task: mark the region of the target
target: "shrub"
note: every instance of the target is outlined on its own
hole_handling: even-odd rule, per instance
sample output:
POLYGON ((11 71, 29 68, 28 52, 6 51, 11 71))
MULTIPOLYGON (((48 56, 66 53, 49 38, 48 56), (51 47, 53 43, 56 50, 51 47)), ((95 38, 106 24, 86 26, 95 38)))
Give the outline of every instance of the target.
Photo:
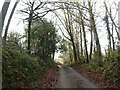
POLYGON ((2 59, 3 57, 2 63, 3 69, 2 67, 3 84, 3 88, 12 88, 25 87, 23 86, 27 83, 32 83, 37 80, 40 75, 42 75, 45 70, 49 67, 53 65, 53 62, 52 62, 48 60, 50 62, 47 62, 43 60, 38 57, 34 57, 29 55, 30 54, 27 54, 23 48, 22 50, 14 43, 9 43, 11 42, 7 43, 6 42, 6 46, 5 44, 2 50, 3 54, 2 59))
POLYGON ((112 83, 118 83, 119 78, 118 80, 119 74, 118 76, 119 73, 118 68, 119 64, 118 66, 118 61, 117 57, 119 57, 117 50, 113 51, 112 51, 110 56, 108 58, 107 55, 104 59, 104 67, 103 65, 104 71, 103 75, 104 79, 105 79, 112 83))

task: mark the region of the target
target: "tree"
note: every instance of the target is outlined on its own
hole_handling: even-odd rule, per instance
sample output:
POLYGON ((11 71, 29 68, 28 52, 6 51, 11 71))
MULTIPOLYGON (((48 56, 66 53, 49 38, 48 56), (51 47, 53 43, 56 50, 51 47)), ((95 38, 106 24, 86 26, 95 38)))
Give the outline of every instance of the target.
POLYGON ((109 57, 110 55, 110 50, 112 50, 111 43, 111 35, 109 23, 109 19, 108 12, 107 14, 108 9, 105 2, 104 1, 105 7, 105 11, 106 9, 105 16, 104 20, 105 22, 108 34, 109 45, 108 45, 109 57))
POLYGON ((102 61, 101 47, 99 40, 96 26, 94 16, 92 9, 92 6, 90 1, 88 1, 89 10, 88 8, 89 12, 89 14, 91 22, 93 26, 94 39, 96 44, 97 54, 99 59, 98 60, 100 66, 102 61))
POLYGON ((27 48, 28 50, 29 55, 31 51, 30 45, 31 47, 30 43, 31 44, 30 42, 31 38, 30 34, 31 32, 31 28, 32 20, 34 19, 43 17, 43 16, 47 14, 42 13, 42 15, 40 14, 42 16, 39 16, 39 12, 36 11, 39 10, 44 7, 44 5, 47 3, 43 3, 39 0, 38 1, 39 1, 37 5, 36 4, 37 1, 29 1, 25 2, 23 0, 23 4, 24 4, 27 6, 22 10, 19 11, 21 12, 28 15, 28 16, 29 17, 24 20, 28 20, 28 27, 27 31, 28 29, 27 34, 28 38, 27 36, 28 40, 28 46, 27 48))
POLYGON ((73 20, 73 16, 71 12, 72 12, 72 10, 69 5, 68 3, 62 3, 60 8, 61 8, 62 13, 63 11, 64 19, 62 18, 55 12, 54 13, 62 24, 68 35, 68 36, 63 33, 65 32, 62 32, 63 36, 71 42, 72 44, 73 49, 74 61, 77 62, 78 60, 77 56, 79 56, 77 54, 75 40, 75 36, 74 38, 75 34, 74 36, 75 32, 74 34, 75 30, 74 32, 75 28, 74 30, 73 20))
MULTIPOLYGON (((79 6, 78 6, 80 18, 80 24, 83 32, 84 42, 85 47, 86 59, 87 64, 89 61, 88 55, 87 44, 86 35, 84 22, 84 18, 81 10, 79 6)), ((81 32, 81 31, 80 30, 80 32, 81 32)))
POLYGON ((80 43, 81 55, 81 60, 84 60, 83 55, 83 48, 82 41, 83 43, 82 35, 82 31, 80 26, 80 42, 82 43, 80 43))
POLYGON ((9 18, 5 29, 5 33, 3 38, 5 39, 3 40, 6 40, 8 31, 9 26, 13 15, 17 5, 19 1, 20 0, 17 0, 14 5, 13 9, 12 10, 9 18))
POLYGON ((91 15, 89 16, 90 20, 89 22, 90 24, 90 33, 91 37, 90 48, 90 57, 89 57, 91 61, 92 55, 93 43, 93 33, 94 25, 93 24, 91 15))
POLYGON ((50 3, 51 2, 43 2, 40 0, 34 0, 32 1, 28 0, 30 1, 27 0, 26 2, 22 1, 24 5, 25 3, 26 7, 22 10, 19 11, 23 14, 27 14, 28 16, 29 17, 24 19, 27 20, 28 24, 28 30, 27 28, 28 32, 27 31, 28 39, 28 47, 27 47, 29 55, 31 51, 30 52, 31 48, 31 46, 30 48, 31 44, 30 46, 31 42, 30 43, 31 39, 30 41, 31 37, 30 35, 31 31, 31 25, 33 20, 41 19, 42 18, 48 13, 51 11, 57 10, 59 8, 55 9, 52 9, 47 7, 46 5, 50 3))
POLYGON ((3 5, 1 13, 2 13, 2 29, 4 25, 4 22, 7 12, 9 5, 11 1, 12 0, 9 0, 9 2, 6 0, 5 0, 3 5))
POLYGON ((45 20, 42 21, 44 22, 38 21, 35 20, 35 22, 34 20, 31 28, 31 49, 33 49, 36 54, 37 55, 44 60, 49 60, 47 59, 54 60, 54 56, 56 48, 56 43, 58 42, 57 40, 57 36, 56 32, 57 32, 52 22, 49 22, 45 20))

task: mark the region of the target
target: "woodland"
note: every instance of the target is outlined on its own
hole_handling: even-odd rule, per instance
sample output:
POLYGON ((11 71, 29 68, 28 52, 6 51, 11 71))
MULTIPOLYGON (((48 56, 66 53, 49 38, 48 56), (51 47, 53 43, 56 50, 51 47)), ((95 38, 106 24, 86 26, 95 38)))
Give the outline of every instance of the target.
MULTIPOLYGON (((8 9, 10 4, 12 0, 9 0, 10 2, 4 2, 2 9, 0 13, 2 13, 2 27, 0 32, 2 41, 2 49, 0 49, 2 54, 2 88, 34 88, 36 83, 39 79, 43 78, 44 73, 51 68, 58 68, 57 64, 61 65, 60 61, 55 58, 56 53, 60 53, 58 58, 62 59, 64 65, 81 67, 92 73, 100 73, 101 78, 111 84, 119 88, 120 70, 120 35, 118 25, 118 6, 116 2, 112 0, 112 4, 108 4, 106 0, 103 1, 100 8, 98 10, 97 5, 98 5, 97 1, 91 0, 83 0, 76 2, 55 1, 27 0, 16 0, 11 11, 5 26, 4 24, 8 9), (22 19, 24 22, 25 27, 24 29, 25 33, 22 35, 18 32, 13 32, 7 33, 9 32, 9 28, 12 18, 15 13, 17 13, 23 16, 22 19), (46 16, 50 13, 56 20, 49 20, 46 16), (18 5, 20 2, 23 8, 18 9, 18 5), (105 43, 105 47, 101 46, 102 43, 105 43)), ((45 78, 46 78, 50 75, 46 75, 45 78)), ((53 73, 53 71, 49 73, 53 73)))

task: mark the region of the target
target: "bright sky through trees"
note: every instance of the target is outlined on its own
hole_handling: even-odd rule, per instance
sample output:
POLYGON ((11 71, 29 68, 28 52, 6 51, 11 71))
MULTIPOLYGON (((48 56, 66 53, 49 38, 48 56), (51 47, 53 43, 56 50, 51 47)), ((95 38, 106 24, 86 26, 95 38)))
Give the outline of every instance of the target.
MULTIPOLYGON (((19 10, 24 7, 22 6, 21 5, 21 1, 20 1, 14 14, 10 24, 9 28, 8 32, 9 31, 8 33, 13 32, 20 32, 18 33, 23 34, 24 32, 24 27, 25 27, 24 23, 22 19, 24 16, 20 15, 18 11, 19 10)), ((101 44, 102 49, 103 51, 105 47, 106 49, 107 43, 106 44, 107 40, 106 35, 107 35, 106 31, 101 33, 101 29, 99 29, 99 27, 101 28, 103 24, 102 22, 102 25, 98 19, 97 23, 99 23, 98 26, 100 42, 101 44)), ((100 5, 103 5, 103 2, 104 0, 98 0, 94 1, 96 0, 93 1, 96 2, 96 3, 95 7, 94 7, 97 12, 98 10, 99 15, 101 15, 101 16, 105 14, 101 13, 105 11, 101 11, 99 10, 103 10, 99 8, 104 8, 104 7, 100 5)), ((13 8, 14 2, 17 0, 11 0, 11 1, 8 11, 7 16, 5 20, 5 26, 7 22, 6 22, 10 14, 9 14, 11 11, 12 6, 13 8)), ((47 18, 50 20, 52 19, 55 23, 56 22, 58 21, 54 21, 57 19, 52 15, 54 14, 49 13, 44 17, 47 18)), ((108 5, 113 6, 111 5, 115 6, 112 4, 115 4, 116 3, 117 5, 119 0, 105 0, 108 4, 108 5)), ((0 11, 3 4, 4 0, 2 0, 0 4, 0 11)), ((114 9, 112 11, 114 15, 115 13, 115 8, 118 6, 112 8, 114 9)), ((76 0, 62 0, 65 1, 78 1, 76 0)), ((50 1, 60 1, 58 0, 47 0, 50 1)), ((88 42, 89 40, 89 36, 87 36, 88 42)), ((116 22, 118 21, 117 19, 117 15, 116 18, 116 22)), ((4 27, 3 30, 5 27, 4 25, 4 27)), ((105 28, 104 26, 103 28, 105 28)), ((88 43, 89 45, 89 42, 88 43)))

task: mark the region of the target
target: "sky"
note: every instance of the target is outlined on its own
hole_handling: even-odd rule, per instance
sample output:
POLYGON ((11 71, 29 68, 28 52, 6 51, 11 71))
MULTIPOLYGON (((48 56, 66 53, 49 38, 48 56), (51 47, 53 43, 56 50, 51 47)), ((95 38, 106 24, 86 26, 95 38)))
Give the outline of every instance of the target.
MULTIPOLYGON (((24 25, 23 25, 23 21, 20 19, 20 16, 21 16, 20 14, 17 14, 18 12, 17 12, 17 9, 21 9, 23 7, 21 6, 21 2, 20 1, 18 5, 14 15, 14 14, 10 24, 10 23, 9 32, 11 32, 11 31, 16 31, 22 34, 24 33, 24 25)), ((10 7, 9 7, 9 10, 8 10, 7 17, 5 21, 5 25, 6 25, 6 22, 10 14, 9 13, 11 12, 11 8, 13 7, 14 3, 16 0, 11 0, 10 7)), ((99 8, 99 6, 101 6, 102 1, 103 2, 104 0, 98 0, 97 2, 99 2, 97 6, 99 8)), ((3 3, 5 0, 0 0, 0 10, 1 10, 3 3)), ((50 14, 46 16, 47 18, 51 19, 51 18, 54 18, 50 16, 50 14)), ((105 1, 109 1, 109 3, 112 3, 114 0, 105 0, 105 1)), ((77 0, 62 0, 62 1, 77 1, 77 0)), ((50 1, 59 1, 59 0, 50 0, 50 1)), ((117 3, 119 0, 116 0, 117 3)), ((43 0, 44 2, 45 0, 43 0)), ((9 0, 8 1, 9 1, 9 0)), ((61 0, 60 0, 61 1, 61 0)), ((79 0, 78 0, 79 1, 79 0)))
MULTIPOLYGON (((17 6, 16 10, 13 16, 10 24, 9 28, 8 32, 9 31, 8 33, 13 32, 17 32, 21 34, 21 35, 24 34, 24 28, 25 26, 22 19, 21 20, 21 16, 18 12, 19 9, 23 8, 21 5, 21 1, 20 1, 17 6)), ((102 34, 100 30, 98 30, 98 32, 100 36, 98 37, 102 37, 100 39, 101 46, 103 50, 107 45, 106 42, 108 42, 106 36, 105 37, 106 33, 105 32, 103 33, 102 34)), ((13 6, 16 0, 11 0, 11 1, 8 11, 7 16, 5 20, 5 24, 6 26, 6 21, 7 21, 13 6)), ((99 11, 100 9, 98 8, 103 8, 103 6, 101 6, 103 1, 105 1, 103 0, 95 0, 98 2, 95 7, 95 9, 99 11)), ((51 13, 50 12, 47 16, 46 14, 46 18, 50 20, 51 20, 51 19, 55 21, 57 19, 53 17, 51 13)), ((105 0, 109 5, 110 5, 114 4, 111 2, 115 1, 117 4, 119 0, 105 0)), ((0 10, 1 10, 4 0, 0 0, 0 10)), ((77 1, 75 0, 61 0, 64 1, 77 1)), ((49 0, 52 1, 60 1, 58 0, 49 0)), ((113 9, 113 14, 115 14, 114 10, 113 9)), ((103 15, 103 13, 100 13, 100 15, 103 15)), ((5 28, 4 26, 3 30, 5 28)), ((86 37, 89 38, 89 36, 86 37)), ((99 24, 99 19, 98 22, 99 24)), ((42 0, 44 1, 46 0, 42 0)), ((102 12, 101 10, 100 12, 102 12)), ((116 20, 117 22, 117 19, 116 20)))

